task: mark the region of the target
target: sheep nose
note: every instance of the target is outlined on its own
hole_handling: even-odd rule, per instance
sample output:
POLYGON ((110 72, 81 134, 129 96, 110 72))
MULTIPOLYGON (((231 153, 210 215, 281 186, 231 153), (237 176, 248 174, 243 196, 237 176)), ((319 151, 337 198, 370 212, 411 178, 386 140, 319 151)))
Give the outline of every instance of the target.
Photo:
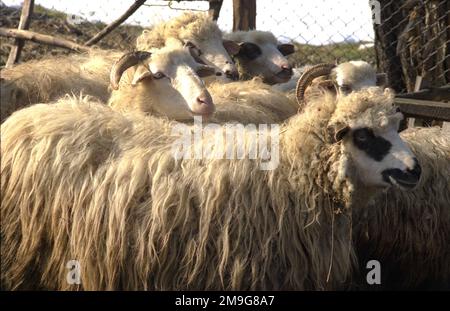
POLYGON ((226 77, 230 79, 235 81, 238 80, 239 76, 238 72, 236 71, 238 70, 229 70, 229 69, 225 71, 225 73, 226 77))
POLYGON ((283 72, 287 73, 292 74, 293 69, 292 68, 289 64, 283 64, 281 67, 283 72))
POLYGON ((414 167, 412 169, 408 169, 407 171, 408 173, 413 175, 414 176, 418 179, 420 179, 421 173, 421 167, 416 158, 414 158, 414 167))
POLYGON ((195 114, 202 115, 206 115, 208 116, 215 112, 215 107, 212 99, 209 93, 207 92, 203 92, 196 98, 196 102, 193 104, 192 111, 195 114))
POLYGON ((383 179, 390 184, 395 183, 404 188, 410 189, 416 186, 419 181, 421 174, 421 167, 416 159, 414 159, 415 163, 413 168, 404 170, 396 169, 387 169, 382 172, 383 179))

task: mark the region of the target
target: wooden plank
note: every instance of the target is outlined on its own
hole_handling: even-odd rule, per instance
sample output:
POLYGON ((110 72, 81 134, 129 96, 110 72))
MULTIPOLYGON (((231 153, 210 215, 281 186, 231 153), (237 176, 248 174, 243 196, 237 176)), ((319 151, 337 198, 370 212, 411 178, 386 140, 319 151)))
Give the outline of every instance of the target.
POLYGON ((445 101, 450 102, 450 85, 446 85, 442 87, 440 87, 427 89, 412 93, 398 94, 395 96, 398 98, 409 98, 421 100, 441 101, 445 101))
MULTIPOLYGON (((33 11, 34 4, 34 0, 24 0, 21 13, 18 29, 23 30, 27 30, 30 24, 33 11)), ((7 68, 18 62, 22 50, 25 43, 24 39, 16 38, 13 47, 12 47, 7 61, 5 67, 7 68)))
POLYGON ((128 9, 128 10, 117 19, 107 26, 93 37, 85 43, 86 46, 90 46, 98 42, 107 35, 113 30, 121 24, 127 19, 143 5, 146 1, 147 0, 136 0, 128 9))
POLYGON ((249 30, 256 29, 256 0, 233 0, 233 31, 242 30, 249 30))
POLYGON ((450 103, 441 102, 424 100, 420 100, 408 98, 395 98, 395 104, 397 104, 404 115, 408 117, 429 118, 435 120, 446 121, 450 121, 450 103))
POLYGON ((13 38, 18 38, 31 41, 38 43, 50 45, 69 49, 77 51, 87 51, 91 48, 84 46, 80 45, 74 42, 60 38, 55 37, 48 35, 40 34, 32 31, 15 29, 0 27, 0 36, 8 37, 13 38))

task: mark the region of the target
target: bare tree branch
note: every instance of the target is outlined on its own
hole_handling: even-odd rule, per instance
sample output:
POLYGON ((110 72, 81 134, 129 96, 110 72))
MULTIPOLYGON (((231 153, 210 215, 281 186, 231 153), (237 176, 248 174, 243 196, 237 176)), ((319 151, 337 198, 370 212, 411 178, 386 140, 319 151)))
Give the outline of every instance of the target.
MULTIPOLYGON (((29 28, 30 23, 34 5, 34 0, 24 0, 20 19, 18 29, 25 30, 29 28)), ((13 45, 6 63, 6 67, 10 67, 19 60, 22 49, 24 45, 25 41, 21 39, 16 39, 14 45, 13 45)))
POLYGON ((70 49, 76 51, 86 51, 90 50, 90 48, 65 39, 55 37, 48 35, 41 34, 34 32, 26 30, 12 29, 8 28, 0 27, 0 36, 26 40, 32 41, 38 43, 60 47, 70 49))
POLYGON ((98 42, 107 35, 113 30, 121 24, 129 17, 140 7, 144 4, 146 0, 136 0, 132 6, 121 16, 116 20, 107 26, 84 44, 87 46, 90 46, 98 42))

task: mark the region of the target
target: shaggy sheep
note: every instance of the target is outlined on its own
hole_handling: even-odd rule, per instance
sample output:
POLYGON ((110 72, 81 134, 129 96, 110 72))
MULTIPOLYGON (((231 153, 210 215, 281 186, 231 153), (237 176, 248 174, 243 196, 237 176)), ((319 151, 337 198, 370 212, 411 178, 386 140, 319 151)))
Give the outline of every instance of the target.
POLYGON ((240 31, 229 33, 224 35, 225 38, 239 43, 240 47, 239 51, 234 57, 238 66, 242 79, 246 79, 257 76, 261 77, 265 83, 271 84, 287 82, 292 77, 292 69, 288 61, 285 56, 294 53, 294 46, 291 44, 280 44, 271 32, 251 30, 253 31, 240 31))
POLYGON ((55 57, 45 59, 26 62, 6 69, 2 69, 0 74, 1 78, 0 85, 1 90, 0 94, 1 98, 1 122, 13 112, 25 106, 36 103, 53 101, 62 96, 71 93, 78 94, 82 93, 88 95, 93 96, 105 102, 107 101, 110 95, 110 91, 108 90, 110 69, 113 63, 119 58, 122 53, 115 51, 94 50, 86 54, 55 57))
MULTIPOLYGON (((368 208, 364 210, 354 210, 354 228, 356 250, 360 261, 361 271, 367 271, 364 266, 369 260, 376 259, 381 263, 381 284, 373 287, 385 289, 450 289, 450 152, 450 133, 435 127, 433 128, 411 128, 404 131, 401 136, 407 143, 417 157, 422 166, 422 177, 414 192, 407 192, 397 189, 390 189, 385 193, 377 196, 375 202, 368 208)), ((365 276, 357 276, 355 280, 365 280, 365 276)), ((367 289, 367 283, 362 281, 362 287, 367 289)))
POLYGON ((170 44, 152 53, 139 51, 125 54, 113 67, 111 71, 111 82, 113 90, 109 103, 115 110, 128 111, 132 110, 176 120, 187 120, 192 119, 194 115, 200 115, 208 117, 214 112, 214 105, 210 95, 200 77, 204 77, 215 73, 215 69, 209 66, 197 63, 190 54, 188 49, 183 48, 176 39, 170 44))
POLYGON ((180 40, 190 48, 196 56, 196 60, 217 68, 217 75, 222 75, 223 78, 234 80, 238 79, 238 73, 235 65, 230 56, 236 54, 239 50, 239 46, 233 41, 222 39, 222 33, 218 26, 207 13, 185 13, 177 17, 166 22, 160 23, 155 26, 150 30, 144 30, 142 34, 137 38, 137 50, 150 51, 156 48, 160 48, 164 46, 168 38, 175 38, 180 40))
POLYGON ((318 64, 305 69, 297 82, 296 95, 300 105, 304 102, 307 89, 312 86, 312 91, 315 87, 319 87, 332 90, 339 95, 345 95, 351 92, 361 90, 361 89, 373 86, 379 86, 384 87, 386 83, 386 75, 382 73, 377 74, 374 68, 368 63, 364 61, 350 61, 338 65, 332 64, 318 64))
POLYGON ((238 122, 242 124, 253 124, 280 123, 297 113, 298 107, 294 96, 285 94, 272 89, 271 86, 264 83, 258 78, 251 79, 253 80, 234 82, 226 84, 217 83, 213 83, 207 86, 216 107, 216 111, 209 122, 221 123, 228 122, 238 122))
MULTIPOLYGON (((353 259, 351 236, 351 213, 353 207, 363 208, 370 196, 391 185, 386 175, 412 183, 420 178, 416 159, 395 131, 402 116, 392 107, 393 97, 376 89, 370 89, 338 100, 328 96, 312 101, 302 114, 296 115, 280 129, 279 137, 273 136, 272 146, 279 146, 279 154, 272 148, 272 157, 279 155, 279 165, 274 170, 261 170, 262 159, 189 159, 189 152, 183 160, 174 158, 178 142, 195 135, 192 151, 209 144, 215 135, 196 135, 195 129, 159 118, 133 113, 119 113, 100 103, 68 98, 51 105, 39 104, 18 111, 1 125, 1 282, 4 289, 158 289, 316 289, 339 288, 349 275, 353 259), (68 284, 67 277, 71 259, 79 262, 81 284, 68 284)), ((241 135, 245 146, 253 145, 260 134, 247 128, 241 135)), ((224 128, 217 125, 215 134, 222 135, 224 128)), ((228 141, 228 146, 240 147, 228 141)))

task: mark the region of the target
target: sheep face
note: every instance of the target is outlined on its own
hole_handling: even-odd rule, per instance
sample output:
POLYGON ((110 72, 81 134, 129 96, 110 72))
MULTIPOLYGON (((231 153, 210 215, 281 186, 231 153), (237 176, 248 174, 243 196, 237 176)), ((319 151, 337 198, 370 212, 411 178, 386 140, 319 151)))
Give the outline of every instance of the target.
POLYGON ((387 83, 387 79, 386 74, 382 73, 377 74, 370 64, 364 61, 350 61, 339 65, 322 63, 312 66, 304 71, 297 83, 296 93, 299 105, 304 103, 305 99, 310 97, 317 92, 318 89, 327 90, 339 96, 345 96, 352 92, 359 91, 366 88, 377 86, 384 88, 387 83))
POLYGON ((249 42, 243 42, 238 56, 241 65, 247 74, 251 76, 261 76, 264 82, 270 84, 283 83, 289 81, 293 73, 292 68, 284 55, 282 51, 287 51, 290 49, 284 47, 288 45, 277 45, 270 43, 263 43, 257 44, 249 42))
POLYGON ((236 66, 229 55, 236 55, 240 48, 238 44, 230 40, 224 40, 214 37, 207 40, 195 40, 195 39, 185 42, 186 46, 191 50, 191 53, 197 62, 211 66, 216 69, 216 80, 220 80, 226 82, 233 80, 237 80, 239 76, 236 66))
POLYGON ((262 77, 264 82, 270 84, 283 83, 289 81, 293 73, 292 68, 285 56, 294 53, 294 46, 291 44, 279 44, 273 34, 269 32, 259 31, 252 31, 244 32, 240 31, 229 34, 227 38, 240 42, 240 48, 239 52, 236 56, 244 73, 252 77, 257 76, 262 77))
MULTIPOLYGON (((334 123, 332 127, 335 141, 342 140, 342 147, 351 160, 346 168, 346 174, 356 174, 358 178, 367 186, 386 187, 393 185, 406 189, 413 188, 419 181, 421 170, 419 163, 410 149, 398 134, 399 125, 404 116, 394 107, 389 110, 383 110, 372 107, 353 119, 347 119, 343 122, 334 123)), ((355 104, 351 98, 347 103, 355 104)), ((345 97, 354 97, 355 93, 345 97)), ((351 110, 351 106, 346 108, 351 110)))
MULTIPOLYGON (((163 49, 152 54, 145 61, 133 66, 124 75, 126 77, 121 85, 125 90, 120 89, 114 92, 124 92, 131 91, 132 100, 131 107, 144 112, 150 112, 173 119, 180 120, 190 119, 195 115, 200 115, 206 117, 211 116, 215 109, 212 99, 204 84, 200 78, 214 74, 215 69, 206 65, 200 64, 195 61, 186 49, 168 50, 163 49)), ((113 107, 115 102, 123 102, 122 98, 117 99, 112 96, 110 102, 113 107)))
POLYGON ((370 64, 364 61, 351 61, 338 65, 333 71, 332 76, 334 81, 336 81, 337 91, 338 95, 346 95, 351 92, 361 90, 361 89, 377 85, 377 75, 375 71, 370 64))

